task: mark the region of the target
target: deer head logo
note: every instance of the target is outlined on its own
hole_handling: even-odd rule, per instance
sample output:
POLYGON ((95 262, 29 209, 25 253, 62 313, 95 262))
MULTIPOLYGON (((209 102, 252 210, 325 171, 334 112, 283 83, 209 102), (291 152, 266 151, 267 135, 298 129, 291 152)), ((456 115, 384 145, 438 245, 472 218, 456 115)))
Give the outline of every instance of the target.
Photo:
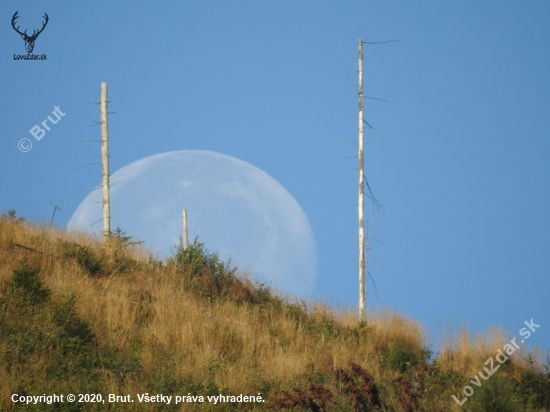
POLYGON ((22 38, 25 42, 25 46, 28 53, 32 53, 34 46, 35 41, 38 36, 44 29, 48 22, 49 18, 45 12, 45 21, 42 28, 37 32, 34 30, 32 35, 30 36, 27 35, 27 30, 23 33, 19 31, 19 26, 16 28, 15 26, 16 20, 19 16, 18 15, 18 11, 16 11, 12 19, 12 26, 16 32, 20 34, 22 38))

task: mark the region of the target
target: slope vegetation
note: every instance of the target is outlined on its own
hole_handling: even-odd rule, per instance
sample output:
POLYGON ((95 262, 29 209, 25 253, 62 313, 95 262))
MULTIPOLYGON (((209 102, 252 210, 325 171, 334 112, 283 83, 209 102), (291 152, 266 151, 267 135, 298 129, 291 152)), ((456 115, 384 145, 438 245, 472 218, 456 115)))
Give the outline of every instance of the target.
POLYGON ((429 411, 474 410, 485 411, 549 411, 550 399, 550 376, 535 354, 513 354, 494 375, 472 387, 475 391, 460 408, 452 396, 464 400, 463 388, 483 369, 485 361, 507 343, 505 335, 497 331, 481 338, 462 334, 435 354, 429 351, 421 325, 392 311, 370 313, 366 324, 358 324, 354 312, 333 309, 320 302, 310 304, 283 298, 264 286, 252 282, 197 241, 186 250, 175 246, 172 258, 162 263, 118 230, 107 242, 82 234, 25 222, 10 211, 0 217, 0 410, 193 410, 429 411), (24 403, 29 396, 45 396, 36 402, 24 403), (77 395, 75 403, 67 400, 68 393, 77 395), (79 393, 90 395, 78 402, 79 393))

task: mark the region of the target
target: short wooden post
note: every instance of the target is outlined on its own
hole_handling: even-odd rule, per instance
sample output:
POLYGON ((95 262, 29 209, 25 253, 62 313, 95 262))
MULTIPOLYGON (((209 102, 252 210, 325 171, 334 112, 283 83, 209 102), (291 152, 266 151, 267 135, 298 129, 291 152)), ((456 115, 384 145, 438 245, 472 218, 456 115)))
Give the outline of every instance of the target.
POLYGON ((187 214, 186 209, 184 206, 182 211, 183 231, 183 235, 184 249, 185 251, 188 247, 188 239, 187 220, 187 214))

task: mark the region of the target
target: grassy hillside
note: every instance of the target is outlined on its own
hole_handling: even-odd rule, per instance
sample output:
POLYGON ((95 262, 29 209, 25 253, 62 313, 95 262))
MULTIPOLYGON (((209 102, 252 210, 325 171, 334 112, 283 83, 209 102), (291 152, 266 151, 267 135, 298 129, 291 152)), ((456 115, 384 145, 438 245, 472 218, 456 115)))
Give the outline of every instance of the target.
POLYGON ((26 222, 11 212, 0 217, 0 410, 208 410, 417 411, 550 411, 550 378, 548 369, 533 354, 514 352, 499 370, 482 383, 461 407, 450 397, 466 398, 461 389, 473 378, 509 339, 498 330, 475 338, 463 332, 434 354, 428 350, 422 325, 394 312, 371 312, 365 325, 357 323, 355 312, 335 310, 319 302, 310 305, 281 298, 267 288, 245 279, 233 268, 197 242, 185 251, 180 246, 166 263, 158 261, 119 232, 107 243, 83 234, 77 234, 26 222), (13 396, 65 395, 49 404, 44 399, 35 405, 11 401, 13 396), (101 402, 67 402, 67 394, 101 394, 101 402), (144 394, 172 396, 170 403, 165 402, 145 402, 144 394))

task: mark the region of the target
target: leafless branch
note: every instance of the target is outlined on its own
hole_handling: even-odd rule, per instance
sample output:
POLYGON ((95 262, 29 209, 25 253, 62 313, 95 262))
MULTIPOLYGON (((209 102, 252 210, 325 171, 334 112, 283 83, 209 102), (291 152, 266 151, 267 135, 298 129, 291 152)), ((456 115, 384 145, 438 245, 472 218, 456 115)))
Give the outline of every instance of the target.
POLYGON ((99 162, 95 162, 93 163, 89 163, 78 167, 72 170, 73 172, 77 170, 86 166, 97 164, 102 164, 99 162))
POLYGON ((378 239, 373 237, 369 237, 369 239, 371 239, 383 245, 385 245, 385 243, 378 239))
POLYGON ((41 251, 33 248, 22 245, 12 242, 11 244, 18 247, 31 251, 42 254, 42 255, 50 257, 50 258, 54 259, 54 256, 46 252, 41 251))
POLYGON ((94 226, 96 224, 102 221, 104 219, 102 218, 98 220, 90 225, 90 226, 94 226))
POLYGON ((370 42, 364 41, 361 43, 365 44, 376 45, 388 43, 394 42, 398 42, 401 40, 387 40, 389 41, 374 42, 370 42))
POLYGON ((53 223, 55 215, 55 212, 58 210, 62 211, 61 210, 57 205, 54 208, 51 220, 50 221, 49 227, 51 227, 53 223))
POLYGON ((388 100, 374 97, 364 96, 364 98, 374 100, 385 102, 389 102, 388 100))
POLYGON ((375 291, 375 296, 377 299, 377 289, 376 284, 373 278, 368 270, 367 269, 367 273, 373 283, 375 291))
POLYGON ((365 175, 363 175, 364 179, 364 183, 368 189, 369 195, 366 196, 372 201, 374 207, 376 207, 377 211, 380 211, 382 209, 382 205, 381 204, 376 198, 373 194, 373 193, 367 180, 365 175))

